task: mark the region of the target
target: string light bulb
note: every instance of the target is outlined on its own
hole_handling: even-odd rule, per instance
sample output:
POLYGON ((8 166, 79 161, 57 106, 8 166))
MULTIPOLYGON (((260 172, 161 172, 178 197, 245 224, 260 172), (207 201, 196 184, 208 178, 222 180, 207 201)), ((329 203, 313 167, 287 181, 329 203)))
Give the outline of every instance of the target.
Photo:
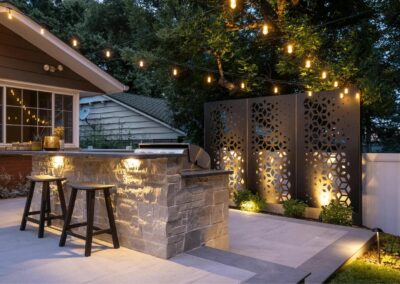
POLYGON ((178 74, 178 69, 177 68, 173 68, 173 73, 172 71, 173 76, 177 76, 178 74))
POLYGON ((108 58, 112 57, 111 56, 111 51, 110 50, 106 50, 105 52, 105 56, 108 58))
POLYGON ((245 89, 245 83, 243 82, 242 81, 240 85, 241 89, 245 89))
POLYGON ((45 31, 45 30, 42 26, 40 29, 40 34, 43 35, 44 35, 45 31))
POLYGON ((344 88, 344 94, 348 94, 349 93, 349 89, 348 88, 344 88))
POLYGON ((212 77, 210 75, 208 76, 207 77, 207 83, 209 83, 209 85, 212 81, 212 77))
POLYGON ((336 89, 339 85, 339 82, 338 81, 334 81, 334 86, 336 89))
POLYGON ((11 20, 13 19, 12 10, 10 9, 8 9, 8 19, 11 20))
POLYGON ((78 40, 76 39, 72 39, 72 43, 73 47, 77 47, 78 45, 78 40))
POLYGON ((341 91, 340 95, 340 99, 343 99, 344 97, 344 95, 341 91))
POLYGON ((323 79, 326 79, 327 77, 327 72, 325 71, 323 71, 321 75, 322 80, 323 79))
POLYGON ((312 97, 313 94, 312 91, 308 91, 307 93, 308 97, 312 97))
POLYGON ((308 68, 312 67, 311 66, 311 60, 309 59, 307 59, 305 63, 305 67, 308 68))
POLYGON ((355 96, 358 101, 360 98, 360 94, 358 91, 355 96))
POLYGON ((287 52, 288 54, 292 54, 293 52, 293 44, 288 44, 287 47, 287 52))
POLYGON ((264 24, 262 28, 262 31, 263 35, 267 35, 269 33, 269 29, 267 24, 264 24))
POLYGON ((144 67, 144 62, 145 61, 141 60, 139 62, 139 67, 142 68, 144 67))
POLYGON ((236 0, 229 0, 230 2, 230 7, 231 9, 235 9, 237 6, 236 0))
POLYGON ((273 89, 274 94, 278 94, 279 93, 279 89, 276 85, 273 89))

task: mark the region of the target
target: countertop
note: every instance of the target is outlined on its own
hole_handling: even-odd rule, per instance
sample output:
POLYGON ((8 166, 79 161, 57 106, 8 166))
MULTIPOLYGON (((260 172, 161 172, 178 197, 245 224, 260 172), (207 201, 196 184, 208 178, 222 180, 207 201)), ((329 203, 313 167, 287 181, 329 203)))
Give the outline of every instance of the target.
POLYGON ((124 158, 152 159, 167 157, 181 157, 186 154, 180 153, 166 153, 168 152, 160 153, 146 153, 144 152, 140 153, 136 153, 132 151, 107 151, 85 150, 76 150, 54 151, 34 151, 12 150, 0 150, 0 156, 65 156, 86 157, 97 156, 95 157, 124 158))

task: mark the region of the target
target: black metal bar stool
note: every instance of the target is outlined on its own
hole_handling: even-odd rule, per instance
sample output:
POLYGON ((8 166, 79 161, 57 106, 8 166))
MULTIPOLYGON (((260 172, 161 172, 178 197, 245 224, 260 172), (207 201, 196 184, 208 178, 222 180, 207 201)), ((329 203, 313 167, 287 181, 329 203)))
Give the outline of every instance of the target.
POLYGON ((77 184, 71 184, 72 190, 64 225, 59 245, 61 247, 65 246, 67 235, 70 235, 85 240, 85 256, 90 256, 91 254, 92 242, 93 236, 106 233, 111 234, 114 248, 119 248, 119 243, 110 196, 110 189, 114 187, 114 185, 110 185, 91 183, 81 183, 77 184), (103 190, 109 223, 109 229, 102 229, 94 226, 94 224, 95 192, 99 190, 103 190), (78 190, 86 191, 87 221, 82 223, 71 224, 72 217, 77 194, 78 190), (71 229, 80 227, 85 226, 87 227, 86 236, 78 235, 80 234, 73 233, 71 229))
POLYGON ((31 182, 29 191, 24 210, 20 228, 21 232, 25 230, 27 222, 28 221, 39 224, 38 238, 43 238, 44 232, 45 221, 47 221, 47 226, 51 226, 51 220, 55 219, 59 219, 64 220, 66 213, 66 206, 62 183, 66 178, 62 177, 58 177, 47 175, 37 175, 33 176, 27 176, 27 179, 31 182), (54 182, 57 184, 57 188, 60 201, 62 214, 60 215, 54 215, 51 213, 50 196, 50 182, 54 182), (36 183, 43 183, 41 198, 41 205, 39 211, 30 211, 31 204, 34 193, 36 183), (39 221, 28 216, 40 214, 39 221))

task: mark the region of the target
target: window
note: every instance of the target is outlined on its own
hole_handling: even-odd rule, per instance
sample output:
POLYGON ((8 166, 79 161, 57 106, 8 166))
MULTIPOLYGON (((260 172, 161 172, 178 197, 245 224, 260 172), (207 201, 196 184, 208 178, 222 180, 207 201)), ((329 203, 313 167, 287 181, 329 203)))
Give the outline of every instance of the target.
POLYGON ((52 134, 53 127, 62 126, 65 128, 65 136, 64 138, 66 143, 73 143, 73 96, 69 95, 55 94, 33 90, 5 87, 5 107, 3 104, 3 88, 0 86, 0 143, 28 142, 34 140, 35 136, 41 137, 52 134), (5 122, 2 121, 3 115, 5 111, 5 122), (5 127, 5 137, 2 137, 3 131, 5 127))
POLYGON ((55 94, 55 127, 63 126, 65 131, 65 136, 64 138, 66 143, 73 143, 73 97, 68 95, 55 94))

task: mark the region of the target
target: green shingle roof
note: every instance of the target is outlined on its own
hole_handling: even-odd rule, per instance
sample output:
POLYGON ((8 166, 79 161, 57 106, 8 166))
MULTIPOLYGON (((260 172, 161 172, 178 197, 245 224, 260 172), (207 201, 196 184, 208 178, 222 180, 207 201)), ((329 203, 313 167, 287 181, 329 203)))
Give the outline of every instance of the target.
POLYGON ((166 100, 161 98, 155 98, 127 93, 118 93, 114 94, 108 95, 107 96, 124 104, 128 106, 136 109, 159 120, 168 124, 174 126, 173 114, 166 100))

